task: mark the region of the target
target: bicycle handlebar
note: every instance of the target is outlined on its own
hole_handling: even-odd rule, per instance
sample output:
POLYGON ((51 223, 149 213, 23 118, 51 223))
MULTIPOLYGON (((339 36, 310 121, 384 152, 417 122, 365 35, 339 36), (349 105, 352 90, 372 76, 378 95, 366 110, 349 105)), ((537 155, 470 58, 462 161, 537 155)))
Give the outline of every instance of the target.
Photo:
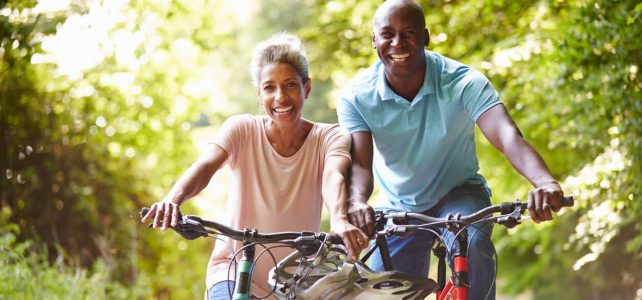
MULTIPOLYGON (((203 219, 201 217, 193 215, 185 215, 179 214, 179 222, 173 229, 183 237, 191 240, 200 237, 205 237, 211 234, 219 234, 227 236, 238 241, 254 243, 284 243, 289 244, 294 247, 303 252, 308 252, 299 248, 311 247, 316 249, 323 242, 328 241, 333 244, 343 244, 343 240, 339 236, 327 234, 323 232, 318 233, 305 231, 297 232, 286 232, 260 233, 255 229, 238 230, 216 222, 203 219), (206 229, 212 228, 214 231, 206 229)), ((141 217, 146 216, 150 209, 145 207, 140 211, 141 217)))
MULTIPOLYGON (((466 223, 468 224, 480 221, 495 213, 500 213, 507 218, 502 219, 498 219, 498 223, 511 227, 515 226, 517 223, 511 222, 511 217, 516 218, 526 211, 528 207, 527 202, 516 201, 514 202, 506 202, 490 206, 472 214, 468 215, 462 215, 458 214, 454 215, 449 215, 445 218, 438 218, 424 215, 420 213, 402 212, 395 212, 383 213, 382 216, 383 220, 390 219, 394 221, 402 221, 415 220, 427 223, 434 223, 434 226, 439 227, 446 227, 450 226, 454 223, 466 223)), ((574 200, 572 196, 562 197, 562 207, 570 207, 574 205, 574 200)))

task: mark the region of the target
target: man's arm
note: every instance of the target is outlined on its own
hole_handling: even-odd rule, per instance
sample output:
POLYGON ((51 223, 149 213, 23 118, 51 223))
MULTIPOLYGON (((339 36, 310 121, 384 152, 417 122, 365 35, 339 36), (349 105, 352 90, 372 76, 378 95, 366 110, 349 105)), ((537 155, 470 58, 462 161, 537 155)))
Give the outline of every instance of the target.
POLYGON ((551 174, 544 161, 538 153, 523 137, 517 126, 506 110, 504 104, 499 104, 489 109, 478 118, 477 123, 482 132, 489 141, 499 150, 505 155, 515 169, 527 179, 535 188, 529 192, 528 198, 529 206, 529 212, 534 221, 538 222, 553 219, 551 209, 557 212, 561 207, 561 201, 563 194, 561 187, 551 174))
POLYGON ((208 184, 211 178, 214 174, 224 163, 228 156, 227 152, 217 145, 211 144, 209 149, 204 152, 195 163, 194 162, 176 182, 163 200, 152 205, 148 214, 143 217, 141 221, 145 222, 155 215, 153 223, 154 228, 159 227, 161 219, 163 221, 161 230, 165 230, 168 226, 175 227, 178 221, 179 206, 186 200, 200 193, 208 184))
POLYGON ((349 184, 348 216, 351 223, 355 225, 371 238, 374 234, 374 209, 366 203, 373 192, 373 176, 372 172, 373 152, 373 144, 371 132, 362 131, 351 133, 352 141, 352 146, 351 150, 352 162, 349 184))
POLYGON ((346 177, 350 164, 350 160, 342 156, 331 156, 326 159, 323 172, 322 187, 322 193, 324 201, 330 213, 330 219, 331 229, 333 233, 337 234, 342 238, 350 256, 356 260, 361 250, 367 247, 367 242, 368 238, 363 232, 353 225, 348 222, 347 211, 347 202, 348 196, 346 184, 346 177))

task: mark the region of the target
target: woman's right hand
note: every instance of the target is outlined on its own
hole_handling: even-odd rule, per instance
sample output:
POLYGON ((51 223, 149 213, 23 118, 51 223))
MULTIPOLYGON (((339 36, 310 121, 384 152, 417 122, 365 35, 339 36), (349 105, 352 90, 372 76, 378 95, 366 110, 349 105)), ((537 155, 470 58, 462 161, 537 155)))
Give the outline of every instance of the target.
POLYGON ((167 229, 169 223, 169 227, 174 227, 177 225, 180 213, 179 205, 170 201, 165 200, 152 204, 150 209, 146 215, 142 217, 141 222, 145 223, 154 216, 154 219, 152 225, 153 228, 158 228, 160 227, 163 231, 167 229))

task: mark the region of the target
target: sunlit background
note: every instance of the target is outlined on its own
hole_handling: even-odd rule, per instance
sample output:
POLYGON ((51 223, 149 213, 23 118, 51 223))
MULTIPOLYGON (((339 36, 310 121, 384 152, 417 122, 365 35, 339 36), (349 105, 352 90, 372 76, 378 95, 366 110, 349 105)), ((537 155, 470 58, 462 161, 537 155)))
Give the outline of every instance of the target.
MULTIPOLYGON (((172 232, 151 231, 138 222, 137 210, 162 198, 179 175, 195 160, 228 116, 241 113, 262 114, 248 73, 253 45, 277 32, 288 31, 303 38, 310 59, 313 93, 306 103, 305 118, 320 122, 336 122, 335 100, 339 90, 355 73, 377 60, 370 44, 372 14, 381 1, 369 0, 215 0, 71 1, 0 1, 0 205, 0 299, 202 299, 206 264, 214 241, 185 241, 172 232)), ((488 76, 528 140, 538 149, 567 192, 576 198, 576 207, 562 211, 554 222, 525 224, 511 230, 496 227, 493 238, 499 255, 498 292, 501 299, 642 299, 642 180, 642 82, 638 73, 642 58, 641 4, 636 1, 478 1, 421 1, 432 37, 429 49, 471 65, 488 76)), ((492 186, 494 203, 525 198, 530 186, 480 134, 477 135, 481 170, 492 186)), ((182 206, 183 211, 215 220, 223 218, 230 170, 225 169, 216 174, 205 192, 182 206)))

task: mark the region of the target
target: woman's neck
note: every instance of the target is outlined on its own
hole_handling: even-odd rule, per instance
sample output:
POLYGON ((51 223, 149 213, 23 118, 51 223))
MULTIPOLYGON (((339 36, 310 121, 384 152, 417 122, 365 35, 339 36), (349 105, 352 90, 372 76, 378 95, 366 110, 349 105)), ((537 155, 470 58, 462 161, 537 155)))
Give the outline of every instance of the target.
POLYGON ((304 143, 314 124, 304 119, 301 119, 295 124, 291 126, 280 126, 268 118, 266 121, 266 133, 268 140, 272 146, 281 156, 288 157, 292 156, 297 153, 304 143))

